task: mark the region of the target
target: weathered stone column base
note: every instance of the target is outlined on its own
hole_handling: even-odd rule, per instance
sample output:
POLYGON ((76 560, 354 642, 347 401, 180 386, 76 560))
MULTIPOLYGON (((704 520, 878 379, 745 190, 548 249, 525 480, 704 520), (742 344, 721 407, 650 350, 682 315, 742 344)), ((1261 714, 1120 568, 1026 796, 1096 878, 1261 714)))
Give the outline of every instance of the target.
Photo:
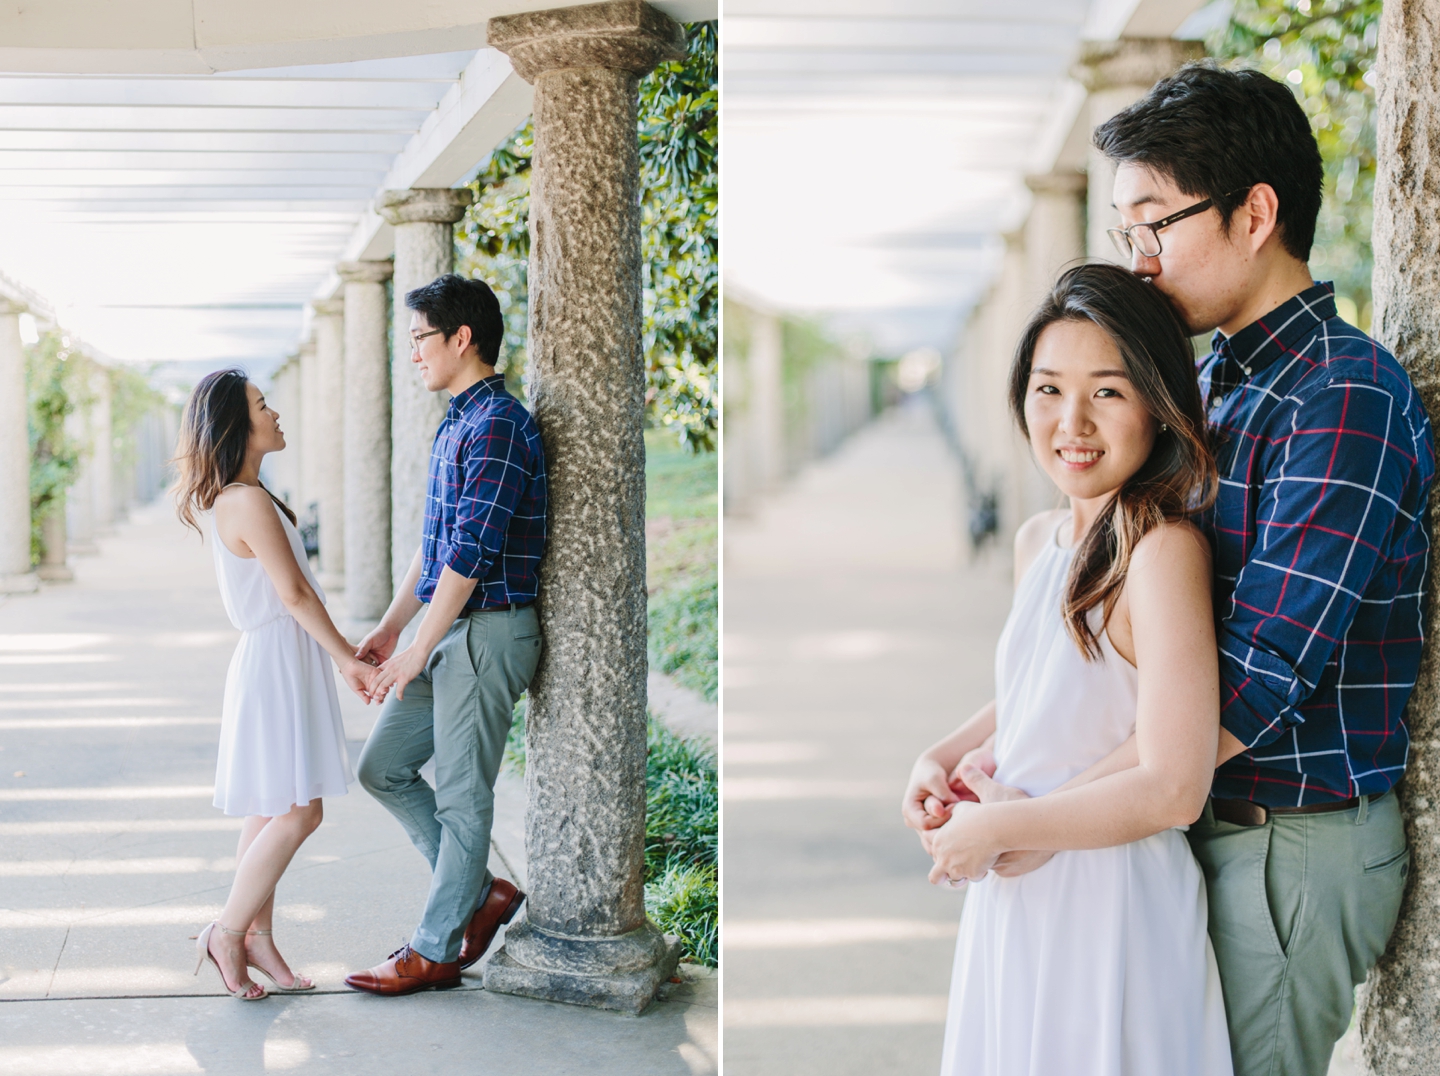
POLYGON ((39 576, 34 572, 20 574, 0 575, 0 594, 15 594, 32 593, 38 590, 40 586, 39 576))
POLYGON ((344 573, 321 570, 317 574, 317 580, 329 599, 334 600, 344 590, 344 573))
POLYGON ((640 1014, 655 1000, 659 987, 676 973, 682 944, 675 936, 663 935, 651 924, 619 937, 601 938, 559 935, 538 928, 526 920, 508 930, 504 944, 485 966, 484 988, 493 992, 640 1014))

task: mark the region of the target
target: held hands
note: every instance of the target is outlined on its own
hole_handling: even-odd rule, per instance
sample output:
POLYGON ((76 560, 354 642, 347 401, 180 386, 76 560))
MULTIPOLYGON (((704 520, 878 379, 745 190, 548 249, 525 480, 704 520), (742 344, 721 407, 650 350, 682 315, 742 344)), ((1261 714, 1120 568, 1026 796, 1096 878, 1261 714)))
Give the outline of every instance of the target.
POLYGON ((378 701, 382 701, 392 686, 396 691, 397 697, 402 700, 404 687, 424 670, 430 655, 414 644, 391 657, 380 666, 372 689, 378 701))
POLYGON ((346 683, 354 693, 368 705, 374 698, 373 685, 380 673, 379 669, 361 660, 353 658, 342 666, 341 673, 346 683))
POLYGON ((382 624, 374 629, 362 639, 355 652, 355 658, 372 665, 378 665, 389 659, 394 652, 399 640, 399 632, 391 630, 382 624))
POLYGON ((952 791, 945 768, 926 755, 922 755, 915 763, 902 803, 902 817, 906 825, 920 833, 924 844, 927 832, 943 825, 948 815, 949 805, 957 801, 957 795, 952 791))
POLYGON ((1005 849, 988 837, 982 805, 1029 798, 1023 790, 998 783, 993 778, 995 763, 992 753, 978 750, 966 755, 951 776, 952 787, 963 787, 979 800, 976 806, 962 799, 949 808, 949 820, 935 830, 922 833, 922 841, 936 862, 929 879, 933 884, 957 885, 962 880, 978 880, 992 869, 1000 877, 1013 877, 1025 874, 1048 862, 1054 852, 1005 849))

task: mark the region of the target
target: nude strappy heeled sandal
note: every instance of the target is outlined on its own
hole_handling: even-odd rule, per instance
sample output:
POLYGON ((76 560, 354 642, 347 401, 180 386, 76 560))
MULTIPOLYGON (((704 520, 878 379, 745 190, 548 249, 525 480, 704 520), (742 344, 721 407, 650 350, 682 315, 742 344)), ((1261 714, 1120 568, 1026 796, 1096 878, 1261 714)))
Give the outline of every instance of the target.
POLYGON ((233 990, 227 985, 222 969, 209 949, 208 944, 214 929, 218 926, 223 933, 230 935, 244 935, 246 931, 235 931, 224 927, 217 920, 205 927, 196 937, 197 949, 199 956, 194 974, 198 976, 200 969, 206 961, 214 966, 221 980, 222 988, 233 997, 242 1001, 257 1001, 267 997, 268 993, 264 988, 248 979, 233 990), (251 990, 259 990, 259 994, 252 994, 251 990))
MULTIPOLYGON (((247 965, 263 975, 274 985, 274 992, 289 994, 307 992, 315 989, 315 982, 296 972, 292 969, 292 984, 287 987, 280 984, 270 972, 256 964, 251 963, 247 965), (303 981, 305 985, 299 985, 303 981)), ((273 932, 269 930, 249 930, 244 933, 262 936, 271 936, 273 932)))

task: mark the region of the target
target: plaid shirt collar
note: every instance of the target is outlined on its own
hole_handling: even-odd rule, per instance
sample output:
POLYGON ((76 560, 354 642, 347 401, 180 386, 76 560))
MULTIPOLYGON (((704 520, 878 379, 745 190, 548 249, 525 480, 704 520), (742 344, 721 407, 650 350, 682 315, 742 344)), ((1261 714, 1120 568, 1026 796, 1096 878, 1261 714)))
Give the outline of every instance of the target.
POLYGON ((447 409, 447 418, 456 419, 476 405, 481 399, 491 396, 504 389, 504 376, 500 372, 480 380, 450 400, 447 409))
POLYGON ((1210 378, 1210 402, 1223 397, 1250 377, 1264 370, 1283 354, 1293 353, 1295 343, 1313 334, 1323 321, 1336 316, 1333 284, 1319 281, 1228 338, 1217 329, 1211 340, 1215 359, 1210 378))

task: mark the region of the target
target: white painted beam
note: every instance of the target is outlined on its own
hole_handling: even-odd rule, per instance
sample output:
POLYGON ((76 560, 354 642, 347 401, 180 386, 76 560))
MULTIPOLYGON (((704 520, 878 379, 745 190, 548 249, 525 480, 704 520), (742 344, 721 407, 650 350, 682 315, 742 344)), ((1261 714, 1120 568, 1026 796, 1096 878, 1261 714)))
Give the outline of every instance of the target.
MULTIPOLYGON (((418 187, 454 187, 469 178, 485 157, 531 113, 534 89, 515 74, 507 57, 492 49, 480 49, 460 77, 399 156, 377 191, 418 187)), ((393 229, 368 207, 347 244, 342 261, 383 259, 393 253, 393 229)), ((340 278, 332 271, 315 291, 316 298, 331 298, 341 286, 340 278)))
MULTIPOLYGON (((0 5, 0 70, 56 73, 191 74, 273 67, 337 63, 388 57, 419 55, 484 47, 487 20, 497 16, 576 5, 588 0, 429 0, 421 4, 398 4, 391 0, 244 0, 72 0, 68 2, 0 5)), ((654 0, 655 6, 682 22, 718 18, 718 0, 654 0)))

